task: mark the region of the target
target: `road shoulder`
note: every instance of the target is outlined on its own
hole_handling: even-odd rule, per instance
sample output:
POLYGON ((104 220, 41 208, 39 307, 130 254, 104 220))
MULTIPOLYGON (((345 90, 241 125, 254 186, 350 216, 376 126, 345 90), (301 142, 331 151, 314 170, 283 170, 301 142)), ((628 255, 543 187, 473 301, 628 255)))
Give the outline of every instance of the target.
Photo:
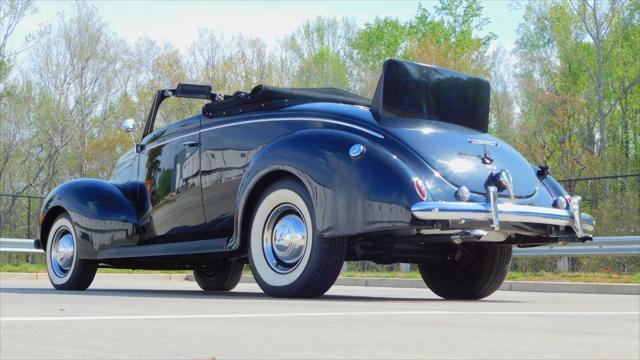
MULTIPOLYGON (((506 281, 505 281, 498 290, 502 291, 537 292, 563 293, 602 294, 629 295, 640 295, 640 284, 581 283, 577 282, 506 281)), ((427 288, 422 280, 416 279, 363 278, 347 277, 339 277, 334 285, 346 286, 386 287, 397 288, 427 288)), ((193 275, 177 274, 97 274, 95 278, 99 280, 120 281, 193 281, 193 275)), ((0 277, 0 287, 3 280, 48 280, 47 273, 17 273, 1 272, 0 277)), ((255 283, 253 277, 249 275, 243 275, 241 282, 246 283, 255 283)))

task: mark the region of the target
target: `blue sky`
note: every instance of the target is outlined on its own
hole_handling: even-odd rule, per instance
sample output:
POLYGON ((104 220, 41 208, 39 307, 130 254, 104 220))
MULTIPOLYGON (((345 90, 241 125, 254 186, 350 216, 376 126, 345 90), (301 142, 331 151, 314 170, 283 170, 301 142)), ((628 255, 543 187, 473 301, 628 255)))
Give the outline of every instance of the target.
MULTIPOLYGON (((167 42, 181 49, 186 49, 192 41, 196 39, 199 29, 210 28, 228 38, 238 33, 246 37, 258 37, 266 41, 269 46, 274 46, 283 36, 292 31, 303 22, 319 15, 340 17, 352 16, 359 25, 372 21, 376 17, 393 17, 403 20, 411 19, 415 14, 419 1, 249 1, 243 2, 215 1, 88 1, 94 6, 112 31, 129 42, 133 42, 138 38, 145 35, 159 42, 167 42)), ((516 28, 522 17, 522 10, 510 10, 511 0, 492 0, 483 2, 485 16, 489 17, 492 23, 486 28, 498 36, 495 45, 511 48, 516 39, 516 28)), ((36 1, 38 12, 28 17, 19 25, 9 46, 14 49, 20 49, 23 45, 25 36, 37 29, 39 25, 48 21, 59 12, 72 12, 75 6, 74 1, 36 1)), ((426 8, 432 9, 436 3, 432 1, 421 1, 426 8)))

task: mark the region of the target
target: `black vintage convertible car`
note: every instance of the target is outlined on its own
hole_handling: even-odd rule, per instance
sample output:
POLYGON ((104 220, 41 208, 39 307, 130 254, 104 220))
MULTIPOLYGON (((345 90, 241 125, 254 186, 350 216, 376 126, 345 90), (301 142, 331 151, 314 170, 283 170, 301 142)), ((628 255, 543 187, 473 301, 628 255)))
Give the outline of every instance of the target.
MULTIPOLYGON (((238 92, 231 96, 212 93, 210 86, 184 84, 157 92, 138 144, 117 161, 111 180, 77 179, 60 185, 48 195, 42 208, 40 238, 35 245, 45 249, 49 278, 56 289, 87 289, 99 267, 146 269, 192 269, 197 283, 206 291, 228 291, 236 286, 247 261, 258 284, 269 295, 279 297, 318 297, 333 285, 344 261, 368 260, 384 264, 400 262, 417 264, 427 286, 439 296, 452 299, 479 299, 491 294, 502 284, 510 263, 513 245, 532 246, 550 243, 589 240, 595 220, 580 211, 579 196, 570 196, 550 175, 547 168, 533 166, 508 144, 488 134, 490 85, 486 80, 440 68, 396 60, 387 60, 372 100, 333 88, 293 89, 257 86, 250 93, 238 92), (170 96, 207 100, 201 113, 159 129, 154 126, 160 104, 170 96)), ((132 121, 125 121, 124 128, 131 131, 132 121)))

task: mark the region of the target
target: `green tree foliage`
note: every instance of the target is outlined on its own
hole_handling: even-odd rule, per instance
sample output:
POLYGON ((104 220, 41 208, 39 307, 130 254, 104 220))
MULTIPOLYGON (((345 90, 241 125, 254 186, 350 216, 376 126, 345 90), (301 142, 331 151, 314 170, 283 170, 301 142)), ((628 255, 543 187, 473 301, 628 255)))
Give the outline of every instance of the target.
POLYGON ((415 37, 415 44, 412 52, 413 58, 418 61, 446 67, 456 70, 479 75, 488 75, 487 51, 491 42, 495 39, 495 35, 491 33, 484 36, 479 35, 489 22, 488 18, 482 16, 482 6, 479 0, 441 0, 434 13, 430 13, 425 7, 419 6, 414 22, 411 26, 415 37))
POLYGON ((321 48, 311 56, 304 59, 300 64, 295 82, 302 87, 325 87, 348 88, 349 84, 348 80, 347 67, 346 63, 335 53, 325 46, 321 48))
POLYGON ((348 67, 346 61, 349 50, 349 43, 354 31, 354 22, 349 19, 338 20, 333 18, 318 17, 313 20, 307 21, 294 32, 285 38, 281 45, 282 55, 280 59, 280 73, 288 72, 292 74, 290 78, 285 74, 284 84, 296 87, 313 87, 322 86, 350 88, 348 67))
POLYGON ((360 85, 355 87, 359 92, 369 96, 373 94, 382 62, 388 58, 399 58, 446 67, 451 69, 479 75, 489 75, 489 59, 487 54, 490 44, 495 38, 495 34, 479 35, 490 21, 482 15, 482 7, 479 0, 441 0, 432 13, 420 4, 413 19, 404 23, 392 18, 376 18, 373 23, 365 24, 356 34, 351 42, 352 56, 357 70, 356 74, 360 85))
POLYGON ((385 17, 387 18, 376 18, 373 23, 367 23, 359 30, 351 43, 351 48, 356 54, 357 61, 363 66, 370 68, 377 67, 388 58, 407 58, 408 42, 413 29, 407 24, 393 18, 385 17))
MULTIPOLYGON (((520 141, 519 148, 536 162, 550 165, 557 177, 563 178, 607 174, 640 173, 637 141, 640 118, 637 111, 640 88, 640 67, 637 62, 640 52, 638 32, 640 23, 638 2, 629 1, 601 1, 573 0, 571 1, 531 2, 526 4, 525 17, 518 30, 517 56, 519 61, 518 72, 521 114, 518 132, 530 134, 533 141, 520 141)), ((603 228, 624 233, 640 231, 640 204, 637 199, 640 185, 637 179, 572 184, 569 190, 584 194, 590 211, 599 216, 603 228)))
POLYGON ((361 93, 368 96, 372 96, 377 82, 381 65, 386 59, 390 58, 411 59, 410 50, 410 42, 412 38, 410 24, 400 22, 398 19, 388 18, 376 18, 373 23, 366 23, 356 34, 350 43, 352 63, 356 64, 355 69, 356 84, 354 88, 361 93))

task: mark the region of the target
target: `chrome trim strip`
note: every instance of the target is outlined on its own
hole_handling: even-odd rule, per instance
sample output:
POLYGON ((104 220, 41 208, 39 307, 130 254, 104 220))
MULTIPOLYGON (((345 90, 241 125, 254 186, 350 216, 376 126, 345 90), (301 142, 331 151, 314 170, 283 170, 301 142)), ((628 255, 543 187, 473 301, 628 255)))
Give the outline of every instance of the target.
POLYGON ((484 145, 497 146, 498 146, 498 143, 496 141, 479 139, 469 138, 468 137, 468 142, 472 144, 484 145))
POLYGON ((322 122, 340 125, 358 130, 384 140, 384 136, 374 131, 368 129, 364 127, 346 122, 336 120, 319 118, 270 118, 268 119, 257 119, 241 121, 218 125, 216 125, 188 133, 157 143, 149 144, 146 149, 152 149, 166 144, 195 134, 202 133, 222 128, 255 123, 285 121, 313 121, 322 122))
POLYGON ((361 126, 341 121, 329 119, 308 117, 309 118, 279 118, 257 119, 241 121, 218 125, 203 129, 200 131, 205 132, 210 131, 216 129, 227 127, 247 124, 254 123, 271 122, 280 121, 315 121, 336 124, 341 125, 359 130, 379 138, 383 139, 385 137, 378 133, 361 126))
POLYGON ((157 143, 150 144, 146 146, 145 150, 149 150, 166 144, 175 141, 194 135, 199 133, 200 131, 201 130, 197 130, 189 133, 178 136, 161 142, 157 143))
MULTIPOLYGON (((431 202, 420 202, 412 205, 411 212, 416 218, 424 220, 481 220, 492 221, 492 211, 491 204, 487 203, 431 202)), ((571 226, 575 228, 574 219, 570 210, 564 210, 544 207, 510 204, 505 203, 503 204, 497 204, 499 220, 507 222, 539 223, 544 224, 571 226)), ((593 231, 594 222, 593 218, 589 215, 583 213, 580 220, 583 230, 593 231)))

